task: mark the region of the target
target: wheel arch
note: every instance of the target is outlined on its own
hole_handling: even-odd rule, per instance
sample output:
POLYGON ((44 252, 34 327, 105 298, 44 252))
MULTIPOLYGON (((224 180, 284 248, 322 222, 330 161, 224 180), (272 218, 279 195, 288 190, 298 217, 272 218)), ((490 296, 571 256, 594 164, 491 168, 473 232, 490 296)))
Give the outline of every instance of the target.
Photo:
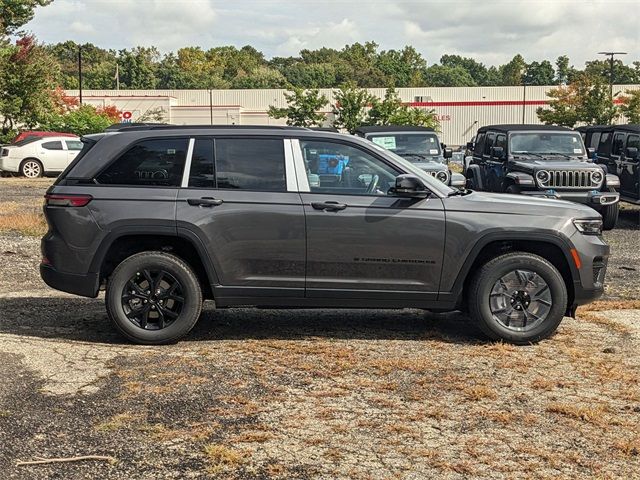
POLYGON ((39 163, 41 167, 41 174, 42 176, 46 172, 43 161, 37 157, 33 156, 27 156, 20 161, 18 165, 18 173, 22 175, 22 169, 24 164, 29 161, 35 161, 39 163))

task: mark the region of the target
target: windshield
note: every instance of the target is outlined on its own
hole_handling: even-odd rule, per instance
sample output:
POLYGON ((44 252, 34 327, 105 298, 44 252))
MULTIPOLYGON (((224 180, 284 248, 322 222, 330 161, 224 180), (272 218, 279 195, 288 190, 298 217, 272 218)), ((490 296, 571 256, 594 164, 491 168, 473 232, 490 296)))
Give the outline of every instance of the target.
POLYGON ((573 155, 585 155, 584 145, 580 134, 576 132, 527 132, 525 133, 512 133, 510 136, 510 150, 511 154, 550 154, 573 155))
POLYGON ((408 173, 410 173, 420 178, 432 191, 437 192, 443 196, 447 196, 454 190, 432 176, 406 159, 394 153, 394 152, 381 147, 381 146, 366 139, 362 139, 370 144, 373 148, 385 155, 391 157, 394 161, 396 163, 408 173))
POLYGON ((383 133, 374 135, 367 137, 374 143, 401 156, 405 156, 412 161, 420 161, 420 156, 440 156, 441 152, 439 140, 435 133, 423 133, 383 133))

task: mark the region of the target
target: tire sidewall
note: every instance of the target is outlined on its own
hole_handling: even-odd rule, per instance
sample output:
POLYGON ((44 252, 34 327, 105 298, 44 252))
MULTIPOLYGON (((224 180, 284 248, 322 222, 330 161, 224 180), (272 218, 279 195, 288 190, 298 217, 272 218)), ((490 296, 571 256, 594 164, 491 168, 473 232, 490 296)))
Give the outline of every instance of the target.
POLYGON ((188 333, 195 324, 200 314, 202 303, 201 288, 195 276, 184 263, 165 254, 156 254, 148 253, 135 255, 123 261, 114 271, 108 283, 105 298, 109 315, 116 328, 126 337, 138 343, 149 344, 158 344, 174 342, 188 333), (126 283, 142 269, 162 269, 174 276, 182 285, 185 302, 179 317, 169 326, 160 330, 146 330, 138 327, 126 317, 121 298, 126 283))
POLYGON ((492 270, 484 276, 484 282, 478 287, 476 302, 479 302, 478 309, 484 324, 494 335, 500 338, 519 343, 533 342, 548 336, 555 330, 562 320, 566 311, 567 301, 567 293, 563 278, 555 268, 541 260, 529 257, 521 258, 513 256, 494 266, 492 270), (533 271, 543 278, 549 287, 552 299, 552 307, 544 321, 531 330, 520 332, 511 330, 493 318, 490 308, 490 293, 498 279, 517 269, 533 271))
POLYGON ((27 158, 21 162, 19 170, 20 170, 20 174, 26 178, 41 178, 44 174, 44 168, 42 162, 36 159, 32 158, 27 158), (24 167, 29 163, 36 163, 39 167, 40 170, 38 175, 34 177, 27 177, 24 172, 24 167))

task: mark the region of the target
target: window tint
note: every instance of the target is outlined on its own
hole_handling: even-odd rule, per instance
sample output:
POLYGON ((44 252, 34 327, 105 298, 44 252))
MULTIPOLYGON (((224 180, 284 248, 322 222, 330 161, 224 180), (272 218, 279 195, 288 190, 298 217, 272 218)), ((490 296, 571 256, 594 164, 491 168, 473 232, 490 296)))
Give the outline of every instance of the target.
POLYGON ((502 147, 505 151, 506 153, 507 144, 505 135, 498 135, 496 138, 495 145, 493 146, 498 147, 502 147))
POLYGON ((215 139, 215 164, 218 189, 237 189, 261 191, 286 191, 283 139, 236 138, 229 139, 215 139))
POLYGON ((495 133, 489 133, 486 138, 484 150, 484 155, 489 155, 491 147, 494 146, 495 138, 495 133))
POLYGON ((611 143, 611 133, 609 132, 603 132, 600 141, 597 152, 604 155, 608 155, 611 143))
POLYGON ((301 145, 306 166, 311 192, 341 194, 386 195, 390 187, 395 184, 395 177, 399 174, 397 170, 365 151, 351 146, 337 143, 321 141, 302 141, 301 145))
POLYGON ((68 150, 76 151, 80 151, 83 147, 83 143, 81 141, 73 140, 65 140, 68 150))
POLYGON ((42 143, 42 147, 45 149, 50 150, 63 150, 62 142, 60 141, 49 141, 51 142, 46 142, 42 143))
POLYGON ((600 132, 594 132, 591 136, 590 142, 588 146, 586 147, 597 149, 599 144, 602 133, 600 132))
POLYGON ((640 136, 636 135, 629 135, 627 139, 627 148, 638 148, 640 151, 640 136))
POLYGON ((166 138, 141 141, 131 147, 96 178, 99 184, 107 184, 157 186, 166 186, 173 187, 181 184, 188 143, 188 138, 166 138))
POLYGON ((192 158, 189 182, 189 187, 204 188, 215 188, 214 159, 214 144, 213 139, 196 139, 192 158))
POLYGON ((614 136, 612 146, 611 154, 614 155, 620 155, 624 147, 624 143, 625 135, 624 133, 616 133, 614 136))
POLYGON ((481 133, 477 135, 476 141, 474 147, 474 154, 477 155, 481 155, 484 150, 484 144, 486 135, 485 133, 481 133))

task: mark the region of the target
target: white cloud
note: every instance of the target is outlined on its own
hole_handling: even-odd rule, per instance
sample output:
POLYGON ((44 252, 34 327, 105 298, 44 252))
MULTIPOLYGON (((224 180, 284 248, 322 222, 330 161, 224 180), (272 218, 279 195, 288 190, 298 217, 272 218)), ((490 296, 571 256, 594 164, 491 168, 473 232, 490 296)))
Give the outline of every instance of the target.
POLYGON ((206 49, 220 45, 251 45, 264 52, 267 57, 278 55, 296 55, 301 48, 342 47, 346 44, 374 40, 384 49, 397 48, 410 44, 423 54, 429 63, 434 63, 445 53, 471 56, 487 64, 503 63, 520 52, 527 61, 546 59, 554 60, 558 55, 569 54, 573 64, 580 66, 587 60, 598 57, 596 52, 612 48, 630 52, 625 61, 640 60, 640 30, 637 24, 637 0, 594 1, 558 0, 451 0, 447 1, 383 0, 237 0, 233 2, 213 0, 55 0, 51 5, 37 9, 35 19, 26 26, 43 42, 56 42, 70 40, 93 43, 104 48, 130 48, 137 45, 154 46, 165 52, 189 45, 198 45, 206 49))

